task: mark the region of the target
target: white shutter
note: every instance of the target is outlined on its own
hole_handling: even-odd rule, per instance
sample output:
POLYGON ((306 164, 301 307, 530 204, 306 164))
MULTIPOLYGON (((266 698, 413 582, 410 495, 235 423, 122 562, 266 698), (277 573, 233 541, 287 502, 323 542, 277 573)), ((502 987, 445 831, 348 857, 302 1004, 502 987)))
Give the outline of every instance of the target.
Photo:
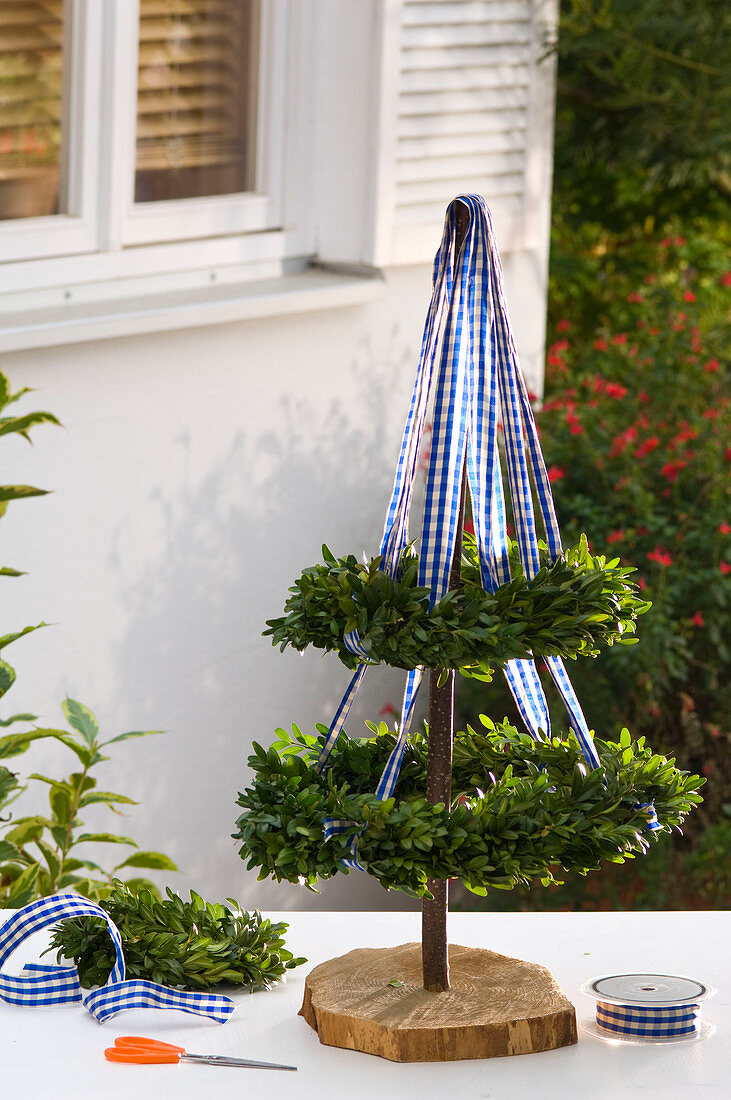
POLYGON ((552 131, 553 65, 537 63, 543 48, 545 22, 554 8, 553 0, 402 0, 385 2, 391 16, 384 21, 384 47, 398 64, 398 75, 391 85, 391 113, 384 103, 381 110, 381 166, 376 227, 376 261, 383 264, 421 262, 432 258, 447 204, 458 193, 468 191, 483 194, 493 214, 501 248, 508 251, 536 247, 544 224, 550 186, 552 131))

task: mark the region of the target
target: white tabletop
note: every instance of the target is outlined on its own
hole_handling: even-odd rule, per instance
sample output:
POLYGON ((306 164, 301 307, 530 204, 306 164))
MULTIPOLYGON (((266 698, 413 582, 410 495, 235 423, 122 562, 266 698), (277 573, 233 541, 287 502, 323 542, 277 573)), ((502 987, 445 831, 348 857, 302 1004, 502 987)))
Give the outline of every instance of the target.
MULTIPOLYGON (((315 965, 356 947, 393 945, 421 938, 418 913, 298 913, 270 914, 289 923, 287 947, 310 960, 271 992, 239 996, 239 1008, 224 1026, 174 1011, 137 1010, 124 1012, 101 1027, 81 1006, 39 1009, 13 1007, 0 1000, 0 1076, 2 1095, 20 1100, 123 1100, 168 1097, 185 1100, 211 1095, 294 1100, 412 1100, 436 1097, 460 1100, 570 1100, 610 1100, 642 1094, 676 1100, 697 1096, 707 1100, 731 1098, 731 959, 729 951, 729 914, 720 912, 650 913, 449 914, 450 940, 546 964, 576 1007, 578 1021, 593 1016, 594 1002, 579 991, 585 980, 607 973, 652 972, 685 975, 717 987, 719 993, 703 1005, 703 1018, 716 1026, 716 1034, 706 1041, 671 1045, 630 1045, 604 1042, 580 1031, 578 1045, 539 1054, 485 1060, 421 1064, 392 1063, 370 1055, 322 1046, 313 1030, 298 1016, 305 974, 315 965), (219 1053, 298 1065, 298 1073, 178 1065, 123 1065, 107 1063, 102 1053, 117 1035, 138 1034, 174 1042, 194 1053, 219 1053)), ((8 965, 13 973, 37 954, 25 944, 8 965)))

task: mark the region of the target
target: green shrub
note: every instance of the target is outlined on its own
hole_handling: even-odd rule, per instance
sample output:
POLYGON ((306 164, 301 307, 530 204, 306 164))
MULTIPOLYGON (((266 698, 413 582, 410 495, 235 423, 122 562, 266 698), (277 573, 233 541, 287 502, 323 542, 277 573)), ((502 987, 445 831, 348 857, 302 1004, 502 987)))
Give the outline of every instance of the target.
MULTIPOLYGON (((626 723, 666 751, 677 753, 680 763, 709 777, 704 803, 695 820, 696 828, 716 820, 724 804, 731 802, 727 746, 731 700, 731 655, 727 629, 731 559, 731 515, 729 493, 731 407, 724 350, 727 345, 731 278, 721 242, 676 233, 653 243, 641 231, 634 242, 619 243, 607 233, 612 248, 583 253, 585 285, 576 295, 573 314, 568 298, 563 304, 567 314, 554 319, 554 338, 548 352, 546 398, 538 423, 562 530, 569 544, 580 530, 589 533, 594 553, 615 554, 638 570, 634 577, 653 608, 638 624, 639 644, 628 651, 616 646, 591 662, 576 662, 570 672, 590 722, 597 715, 615 731, 626 723), (589 271, 598 287, 594 331, 588 331, 589 271)), ((498 683, 479 692, 463 687, 462 708, 468 718, 478 710, 513 713, 507 695, 498 683)))

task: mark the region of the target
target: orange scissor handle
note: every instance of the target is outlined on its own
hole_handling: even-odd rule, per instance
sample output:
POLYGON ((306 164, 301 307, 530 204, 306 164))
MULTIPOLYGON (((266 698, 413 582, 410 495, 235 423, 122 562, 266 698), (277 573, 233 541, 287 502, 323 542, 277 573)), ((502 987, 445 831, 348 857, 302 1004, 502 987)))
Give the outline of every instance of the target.
POLYGON ((126 1048, 114 1047, 105 1049, 105 1056, 109 1061, 125 1063, 150 1064, 161 1064, 165 1063, 178 1064, 181 1056, 175 1051, 154 1050, 145 1048, 136 1048, 132 1047, 126 1048))
POLYGON ((131 1048, 160 1051, 175 1052, 181 1055, 185 1053, 185 1048, 172 1044, 166 1043, 162 1041, 139 1036, 120 1036, 115 1039, 115 1047, 120 1048, 131 1048))
POLYGON ((184 1048, 160 1041, 138 1036, 124 1036, 116 1038, 114 1047, 105 1049, 105 1057, 110 1061, 143 1064, 177 1064, 185 1052, 184 1048))

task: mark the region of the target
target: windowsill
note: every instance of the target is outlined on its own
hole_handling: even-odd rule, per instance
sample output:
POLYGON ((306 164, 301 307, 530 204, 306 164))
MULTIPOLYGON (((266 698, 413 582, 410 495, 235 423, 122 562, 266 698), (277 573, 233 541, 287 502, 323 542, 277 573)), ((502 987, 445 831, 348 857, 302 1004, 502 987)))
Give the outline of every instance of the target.
POLYGON ((178 288, 135 296, 106 296, 101 300, 54 305, 0 316, 0 352, 55 346, 88 341, 264 318, 361 304, 381 297, 386 291, 380 272, 357 269, 354 273, 311 267, 302 271, 257 281, 228 282, 224 285, 178 288))

